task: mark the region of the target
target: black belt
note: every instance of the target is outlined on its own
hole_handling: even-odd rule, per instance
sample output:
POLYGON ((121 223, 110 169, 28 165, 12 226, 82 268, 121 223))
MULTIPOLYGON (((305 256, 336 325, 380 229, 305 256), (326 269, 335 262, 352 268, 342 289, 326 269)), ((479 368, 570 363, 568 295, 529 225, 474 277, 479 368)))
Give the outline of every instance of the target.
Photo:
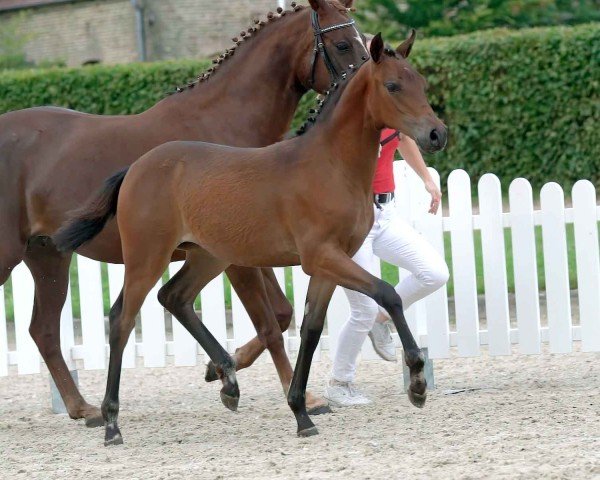
POLYGON ((384 193, 374 194, 374 203, 377 205, 383 205, 389 203, 393 200, 395 196, 394 192, 387 192, 389 193, 384 193))

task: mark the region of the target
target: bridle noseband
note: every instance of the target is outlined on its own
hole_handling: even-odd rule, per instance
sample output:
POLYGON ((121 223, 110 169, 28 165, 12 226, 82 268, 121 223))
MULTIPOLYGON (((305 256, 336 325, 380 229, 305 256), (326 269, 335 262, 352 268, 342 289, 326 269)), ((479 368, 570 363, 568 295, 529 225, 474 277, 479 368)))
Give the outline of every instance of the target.
POLYGON ((336 30, 348 27, 354 26, 355 23, 354 18, 347 22, 329 26, 322 29, 319 23, 317 11, 312 11, 311 14, 312 25, 315 39, 314 54, 311 65, 310 87, 314 86, 316 70, 317 59, 320 53, 321 54, 326 67, 332 79, 333 80, 339 77, 340 75, 327 52, 324 41, 323 34, 336 30))

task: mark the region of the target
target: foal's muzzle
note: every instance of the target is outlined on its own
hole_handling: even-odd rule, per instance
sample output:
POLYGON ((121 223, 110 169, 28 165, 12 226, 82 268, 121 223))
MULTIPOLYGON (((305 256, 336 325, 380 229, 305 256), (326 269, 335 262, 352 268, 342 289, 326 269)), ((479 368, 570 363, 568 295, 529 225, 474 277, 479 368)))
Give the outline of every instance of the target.
POLYGON ((444 149, 447 143, 447 128, 444 126, 439 126, 430 130, 427 136, 423 135, 423 136, 417 139, 418 147, 425 152, 430 153, 434 153, 444 149))
POLYGON ((447 128, 434 128, 430 133, 429 137, 430 137, 431 146, 437 150, 441 150, 441 149, 445 148, 447 141, 447 128))

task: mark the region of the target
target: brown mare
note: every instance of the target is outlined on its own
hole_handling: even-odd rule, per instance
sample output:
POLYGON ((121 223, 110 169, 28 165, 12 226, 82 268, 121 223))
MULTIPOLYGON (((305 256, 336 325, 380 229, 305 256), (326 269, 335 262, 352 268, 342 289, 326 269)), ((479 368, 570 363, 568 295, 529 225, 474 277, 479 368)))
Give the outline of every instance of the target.
MULTIPOLYGON (((425 81, 406 61, 414 40, 414 34, 395 50, 385 49, 380 34, 371 43, 371 60, 331 95, 316 121, 318 128, 307 128, 306 134, 264 148, 240 148, 197 142, 170 142, 147 153, 131 167, 108 180, 103 191, 72 221, 59 230, 55 240, 59 248, 71 249, 90 239, 96 233, 88 227, 96 222, 101 223, 116 213, 122 240, 126 273, 123 294, 111 309, 110 360, 106 394, 102 407, 106 423, 105 445, 123 443, 117 423, 119 404, 118 395, 122 353, 144 298, 162 274, 176 248, 187 250, 184 268, 159 291, 159 301, 192 332, 203 328, 192 307, 199 290, 231 264, 253 267, 300 265, 310 278, 301 333, 301 344, 288 401, 298 423, 298 434, 304 436, 317 433, 305 406, 305 391, 313 353, 321 334, 327 307, 336 284, 366 294, 388 311, 399 332, 411 378, 408 397, 415 406, 422 407, 426 398, 426 384, 423 374, 424 358, 409 329, 403 314, 402 302, 392 286, 363 270, 351 258, 364 240, 373 222, 372 183, 382 127, 397 129, 415 139, 423 151, 434 152, 446 146, 447 129, 434 114, 425 96, 425 81)), ((237 389, 234 367, 225 363, 216 366, 224 371, 230 393, 237 389)), ((212 338, 213 349, 221 348, 212 338)))
MULTIPOLYGON (((201 140, 238 146, 253 147, 268 145, 280 140, 287 131, 300 98, 310 87, 321 92, 351 64, 361 63, 368 54, 356 29, 350 22, 346 9, 352 6, 353 0, 310 0, 312 9, 294 5, 294 11, 269 13, 267 22, 260 22, 235 40, 236 45, 216 60, 215 66, 193 83, 139 115, 121 116, 95 116, 58 108, 34 108, 0 115, 0 285, 6 281, 15 265, 24 260, 35 279, 35 302, 30 331, 62 395, 71 418, 85 418, 87 426, 103 424, 100 409, 86 403, 71 379, 60 351, 60 313, 65 300, 71 254, 59 254, 49 237, 67 219, 67 213, 80 206, 106 177, 130 164, 153 147, 172 140, 201 140), (315 38, 320 40, 315 54, 315 38)), ((280 330, 287 330, 293 310, 276 282, 273 271, 231 266, 226 272, 258 330, 260 338, 270 349, 284 388, 289 386, 293 371, 281 344, 280 330)), ((121 244, 115 221, 96 239, 77 252, 100 261, 122 263, 121 244)), ((260 340, 254 339, 246 350, 254 359, 264 348, 260 340)), ((251 362, 239 354, 237 361, 241 368, 251 362)), ((315 408, 325 405, 324 399, 312 399, 315 408)), ((178 251, 173 259, 183 259, 185 254, 178 251)))

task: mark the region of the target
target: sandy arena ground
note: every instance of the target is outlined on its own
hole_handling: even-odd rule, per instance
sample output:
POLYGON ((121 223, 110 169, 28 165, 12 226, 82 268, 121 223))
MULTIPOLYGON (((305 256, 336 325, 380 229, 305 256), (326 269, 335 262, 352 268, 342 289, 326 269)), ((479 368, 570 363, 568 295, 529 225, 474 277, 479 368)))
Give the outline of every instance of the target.
MULTIPOLYGON (((438 360, 435 364, 437 389, 431 393, 424 410, 416 410, 400 392, 401 371, 398 365, 381 362, 363 362, 358 375, 364 389, 375 401, 372 406, 340 410, 331 415, 314 417, 321 434, 304 440, 295 436, 295 420, 284 401, 273 366, 264 362, 239 374, 242 396, 238 413, 228 412, 218 401, 218 384, 204 384, 202 367, 125 370, 122 380, 121 426, 125 441, 124 446, 107 448, 102 445, 103 429, 86 429, 83 424, 49 412, 48 375, 0 378, 0 479, 93 479, 100 478, 147 479, 188 478, 300 479, 497 478, 557 478, 600 479, 600 354, 578 353, 567 355, 524 356, 438 360), (454 394, 447 391, 462 388, 475 390, 454 394)), ((103 392, 105 373, 80 371, 80 384, 89 401, 100 403, 103 392)), ((322 390, 330 365, 326 359, 315 364, 310 384, 314 390, 322 390)))

